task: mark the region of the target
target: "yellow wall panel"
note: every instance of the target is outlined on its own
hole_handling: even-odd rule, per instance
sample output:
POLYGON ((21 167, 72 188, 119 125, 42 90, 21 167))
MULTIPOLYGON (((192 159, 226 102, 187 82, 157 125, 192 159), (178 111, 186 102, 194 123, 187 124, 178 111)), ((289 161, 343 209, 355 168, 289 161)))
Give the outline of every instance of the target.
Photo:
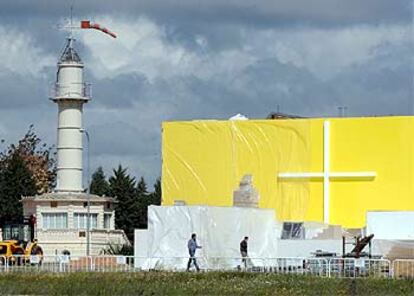
POLYGON ((331 182, 331 223, 348 225, 352 227, 360 227, 365 225, 365 215, 368 210, 414 210, 413 163, 413 145, 414 117, 379 117, 375 118, 353 118, 331 120, 331 171, 375 171, 378 176, 373 180, 331 182))
POLYGON ((253 175, 254 186, 258 189, 261 198, 259 206, 263 208, 274 208, 278 219, 294 221, 323 221, 323 179, 299 180, 281 180, 276 176, 282 172, 323 172, 323 122, 328 119, 331 123, 330 136, 330 172, 350 172, 373 171, 378 175, 374 178, 365 180, 355 179, 340 180, 330 179, 330 223, 342 225, 346 227, 361 227, 365 225, 366 210, 414 210, 413 157, 414 140, 411 134, 414 129, 414 117, 377 117, 367 118, 225 121, 224 121, 167 122, 163 124, 163 159, 162 174, 163 204, 170 205, 176 200, 184 200, 189 204, 202 204, 224 206, 232 206, 232 194, 245 173, 253 175))

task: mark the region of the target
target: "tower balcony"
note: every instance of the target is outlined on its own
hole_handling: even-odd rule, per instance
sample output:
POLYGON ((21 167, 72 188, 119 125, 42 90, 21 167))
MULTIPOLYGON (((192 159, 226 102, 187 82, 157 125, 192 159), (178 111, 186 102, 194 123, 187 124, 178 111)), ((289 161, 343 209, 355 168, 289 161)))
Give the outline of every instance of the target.
POLYGON ((90 100, 92 96, 92 88, 90 83, 53 83, 50 88, 49 93, 49 98, 54 101, 65 100, 81 100, 86 102, 90 100))

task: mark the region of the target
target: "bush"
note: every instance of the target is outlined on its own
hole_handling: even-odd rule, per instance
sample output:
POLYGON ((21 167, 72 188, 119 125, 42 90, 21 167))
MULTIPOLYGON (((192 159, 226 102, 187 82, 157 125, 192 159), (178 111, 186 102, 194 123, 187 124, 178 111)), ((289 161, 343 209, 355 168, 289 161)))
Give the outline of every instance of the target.
POLYGON ((134 249, 132 245, 128 245, 124 244, 125 245, 113 244, 108 244, 108 246, 103 252, 104 255, 114 255, 133 256, 134 254, 134 249))

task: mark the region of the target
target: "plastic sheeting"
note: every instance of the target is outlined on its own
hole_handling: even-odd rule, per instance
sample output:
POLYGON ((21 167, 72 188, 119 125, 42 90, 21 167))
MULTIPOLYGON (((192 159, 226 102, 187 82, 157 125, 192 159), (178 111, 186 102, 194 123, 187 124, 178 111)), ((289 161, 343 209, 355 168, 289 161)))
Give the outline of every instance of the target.
POLYGON ((386 211, 382 212, 367 212, 367 221, 366 234, 374 234, 373 247, 376 253, 381 254, 389 258, 414 258, 414 211, 386 211))
MULTIPOLYGON (((320 192, 313 201, 309 198, 311 191, 309 179, 298 182, 281 182, 277 176, 278 172, 306 172, 312 169, 310 143, 310 134, 319 135, 319 146, 322 147, 322 129, 306 120, 288 121, 250 121, 231 121, 203 121, 163 123, 163 164, 162 173, 163 205, 173 205, 175 200, 183 200, 190 205, 232 206, 232 199, 233 191, 237 189, 240 181, 244 175, 252 175, 254 186, 258 189, 260 196, 259 204, 260 208, 276 209, 277 214, 282 220, 303 221, 306 216, 311 221, 318 221, 322 219, 322 188, 320 183, 312 189, 320 192)), ((315 154, 317 162, 319 156, 315 154)))
POLYGON ((367 212, 367 233, 369 234, 373 233, 375 235, 375 239, 394 240, 414 240, 414 211, 394 211, 390 212, 367 212))
POLYGON ((278 257, 312 257, 317 250, 321 250, 325 252, 330 252, 335 253, 339 256, 342 255, 342 240, 325 240, 278 240, 278 257))
POLYGON ((149 242, 148 234, 148 230, 146 229, 135 229, 134 234, 134 255, 135 257, 144 258, 148 257, 149 251, 148 246, 149 248, 149 245, 148 240, 149 242))
MULTIPOLYGON (((220 264, 230 268, 235 267, 240 263, 240 256, 239 245, 244 236, 249 236, 249 258, 275 258, 277 254, 277 239, 280 235, 280 227, 277 227, 274 217, 274 211, 261 209, 234 207, 175 206, 149 206, 148 211, 148 233, 138 232, 135 241, 135 245, 142 245, 135 248, 135 256, 151 258, 145 262, 141 261, 142 267, 149 268, 161 265, 179 269, 184 269, 188 260, 188 254, 187 243, 193 233, 197 233, 197 243, 203 247, 196 252, 196 257, 200 257, 200 264, 207 268, 218 267, 215 258, 229 258, 228 261, 220 259, 220 264)), ((252 264, 261 264, 256 262, 252 259, 252 264)))
POLYGON ((366 211, 414 210, 414 158, 412 152, 414 148, 414 117, 373 117, 366 118, 308 119, 282 120, 211 121, 171 122, 163 123, 163 158, 162 177, 163 205, 173 205, 175 200, 182 200, 191 205, 231 206, 233 192, 244 175, 250 174, 261 198, 259 204, 260 208, 274 209, 280 221, 294 221, 298 222, 323 221, 323 183, 321 178, 294 180, 281 180, 276 176, 280 173, 323 172, 323 134, 323 121, 330 120, 329 167, 331 172, 375 172, 377 177, 370 179, 351 178, 343 179, 330 177, 329 184, 330 191, 329 206, 330 224, 343 226, 345 228, 361 228, 366 226, 366 211))

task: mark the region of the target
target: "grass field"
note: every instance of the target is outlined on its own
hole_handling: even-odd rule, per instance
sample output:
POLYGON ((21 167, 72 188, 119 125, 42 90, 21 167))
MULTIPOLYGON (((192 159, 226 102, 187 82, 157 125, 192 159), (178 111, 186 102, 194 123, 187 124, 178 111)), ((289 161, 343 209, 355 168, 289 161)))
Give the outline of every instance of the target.
POLYGON ((0 295, 16 294, 23 295, 33 294, 40 295, 319 295, 414 295, 414 280, 362 279, 347 279, 321 278, 305 276, 234 272, 188 273, 144 272, 140 273, 82 273, 60 274, 42 273, 38 274, 16 273, 0 274, 0 295))

